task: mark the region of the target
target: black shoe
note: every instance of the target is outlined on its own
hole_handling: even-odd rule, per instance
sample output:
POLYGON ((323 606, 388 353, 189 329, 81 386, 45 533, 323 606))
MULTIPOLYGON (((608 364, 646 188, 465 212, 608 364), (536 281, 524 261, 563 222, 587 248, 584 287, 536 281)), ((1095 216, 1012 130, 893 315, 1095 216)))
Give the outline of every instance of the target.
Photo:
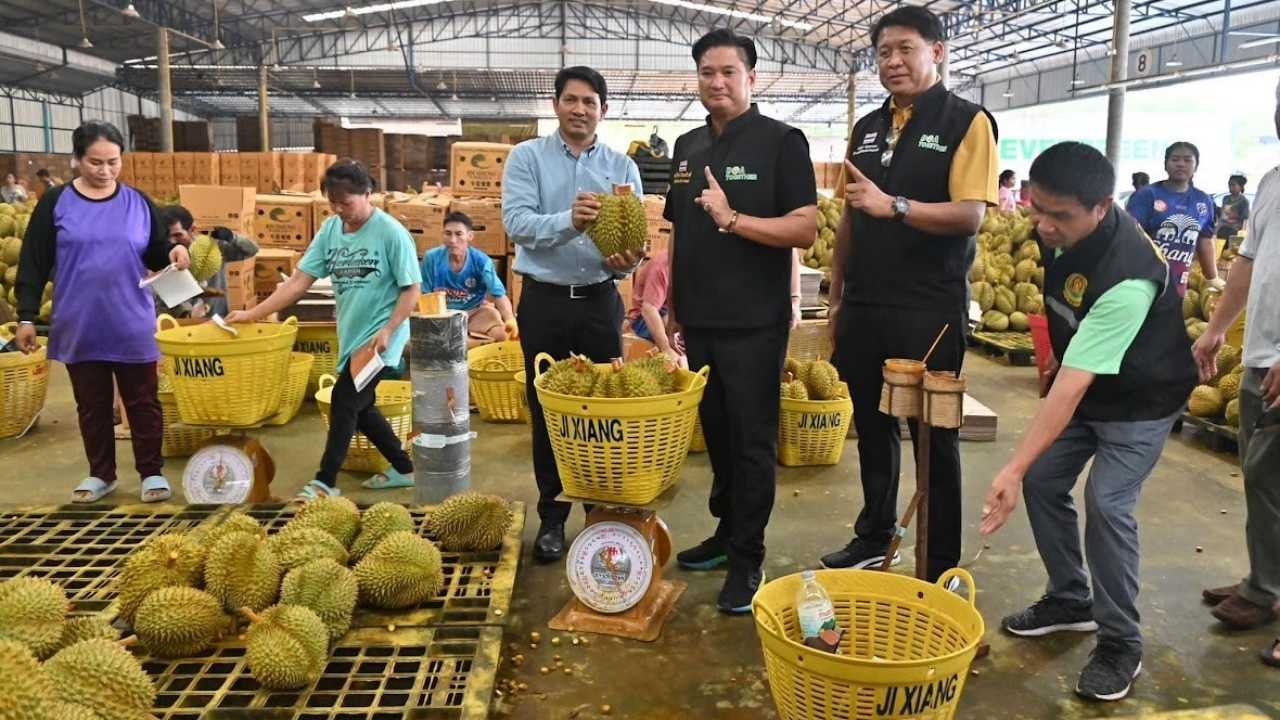
POLYGON ((540 563, 549 563, 557 561, 563 558, 565 551, 565 535, 563 523, 543 523, 539 529, 534 546, 534 559, 540 563))
POLYGON ((1023 637, 1038 637, 1061 631, 1082 632, 1095 632, 1098 627, 1092 616, 1092 603, 1061 600, 1046 595, 1026 609, 1019 613, 1005 617, 1001 622, 1001 626, 1006 632, 1023 637))
MULTIPOLYGON (((860 538, 855 538, 843 548, 821 557, 820 563, 823 568, 830 569, 876 569, 883 564, 887 550, 886 546, 875 544, 860 538)), ((901 554, 895 550, 890 566, 895 566, 901 563, 901 554)))
POLYGON ((700 571, 711 570, 728 563, 727 549, 724 544, 719 538, 712 536, 696 546, 679 552, 676 557, 679 565, 683 569, 700 571))
POLYGON ((750 613, 752 600, 757 590, 764 581, 763 567, 757 566, 731 564, 717 601, 717 608, 723 613, 736 615, 750 613))
POLYGON ((1141 653, 1121 643, 1105 640, 1101 640, 1090 656, 1090 660, 1081 673, 1076 688, 1077 694, 1086 699, 1100 701, 1116 701, 1125 698, 1130 691, 1134 680, 1142 671, 1141 653))

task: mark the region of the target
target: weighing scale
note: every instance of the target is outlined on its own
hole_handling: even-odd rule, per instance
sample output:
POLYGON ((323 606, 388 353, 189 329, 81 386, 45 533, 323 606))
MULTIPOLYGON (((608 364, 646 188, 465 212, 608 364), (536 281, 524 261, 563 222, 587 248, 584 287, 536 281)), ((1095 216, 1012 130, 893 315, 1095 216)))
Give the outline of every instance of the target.
MULTIPOLYGON (((688 583, 664 579, 662 570, 672 555, 672 540, 668 528, 651 507, 668 504, 675 493, 674 487, 647 506, 596 505, 588 515, 585 528, 575 539, 566 555, 566 573, 574 596, 548 624, 551 629, 574 632, 579 631, 610 635, 648 642, 656 641, 688 583)), ((558 500, 587 503, 592 501, 561 495, 558 500)))
POLYGON ((182 484, 185 497, 189 504, 236 504, 266 502, 269 498, 269 485, 274 477, 275 468, 273 459, 264 446, 256 439, 242 433, 215 436, 207 440, 189 459, 183 473, 182 484))

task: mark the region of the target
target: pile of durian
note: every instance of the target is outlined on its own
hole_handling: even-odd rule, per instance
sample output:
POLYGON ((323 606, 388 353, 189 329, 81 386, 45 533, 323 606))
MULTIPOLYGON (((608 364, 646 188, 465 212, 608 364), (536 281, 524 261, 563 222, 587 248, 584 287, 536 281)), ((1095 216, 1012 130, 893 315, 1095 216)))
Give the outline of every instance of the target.
POLYGON ((489 551, 499 547, 513 520, 506 499, 466 492, 444 501, 429 514, 425 528, 440 544, 418 534, 409 510, 398 504, 381 502, 362 512, 346 497, 324 497, 305 504, 279 532, 271 535, 250 515, 236 511, 219 525, 153 537, 127 559, 116 581, 116 626, 103 617, 66 618, 69 603, 61 588, 46 580, 22 577, 0 584, 0 718, 129 720, 149 717, 156 692, 127 645, 137 643, 145 655, 158 658, 179 658, 203 655, 220 637, 238 635, 240 621, 247 621, 245 658, 254 677, 266 689, 299 689, 317 681, 326 663, 330 644, 348 632, 356 606, 391 610, 412 608, 436 596, 443 585, 442 552, 489 551), (132 628, 132 636, 121 642, 117 625, 132 628), (6 709, 29 707, 28 715, 6 715, 6 709), (78 716, 62 705, 68 703, 85 708, 78 716), (37 660, 49 659, 33 671, 37 660))
POLYGON ((999 211, 988 209, 977 238, 977 254, 969 275, 971 300, 978 303, 983 315, 980 329, 991 331, 1027 331, 1029 327, 1028 315, 1041 313, 1043 308, 1044 269, 1039 245, 1032 235, 1034 224, 1024 208, 1017 211, 999 211))
POLYGON ((595 366, 588 358, 575 354, 554 364, 539 379, 542 389, 557 393, 577 397, 614 398, 643 398, 669 394, 683 390, 681 378, 674 363, 660 354, 655 354, 625 362, 616 357, 609 365, 595 366))
POLYGON ((1193 261, 1191 268, 1188 274, 1186 293, 1183 297, 1182 312, 1186 329, 1192 340, 1198 339, 1207 328, 1208 321, 1222 294, 1211 290, 1197 261, 1193 261))
POLYGON ((1242 354, 1240 349, 1224 343, 1217 355, 1217 374, 1207 382, 1194 388, 1188 400, 1188 413, 1194 416, 1214 420, 1219 420, 1229 426, 1239 428, 1239 396, 1243 370, 1242 354))
POLYGON ((844 201, 840 198, 829 198, 820 194, 817 198, 816 229, 815 242, 801 254, 801 261, 808 267, 829 272, 835 249, 835 233, 844 212, 844 201))
POLYGON ((847 394, 845 388, 840 383, 840 378, 836 367, 828 361, 819 359, 808 361, 787 357, 784 364, 784 378, 779 391, 782 399, 803 400, 817 400, 821 401, 846 398, 847 394))

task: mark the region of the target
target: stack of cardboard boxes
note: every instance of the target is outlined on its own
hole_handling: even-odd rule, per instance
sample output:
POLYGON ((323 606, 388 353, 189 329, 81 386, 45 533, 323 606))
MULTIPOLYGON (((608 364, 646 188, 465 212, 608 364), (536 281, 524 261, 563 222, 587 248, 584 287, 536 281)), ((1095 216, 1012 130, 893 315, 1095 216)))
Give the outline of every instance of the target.
POLYGON ((335 156, 315 153, 250 152, 236 153, 188 152, 165 153, 134 152, 123 155, 120 180, 157 198, 171 198, 178 193, 177 188, 183 184, 253 187, 257 192, 268 193, 281 191, 312 192, 319 190, 324 171, 335 160, 335 156))
POLYGON ((665 197, 658 195, 645 195, 643 199, 648 231, 648 254, 652 256, 663 250, 669 249, 671 234, 671 223, 663 217, 665 206, 665 197))

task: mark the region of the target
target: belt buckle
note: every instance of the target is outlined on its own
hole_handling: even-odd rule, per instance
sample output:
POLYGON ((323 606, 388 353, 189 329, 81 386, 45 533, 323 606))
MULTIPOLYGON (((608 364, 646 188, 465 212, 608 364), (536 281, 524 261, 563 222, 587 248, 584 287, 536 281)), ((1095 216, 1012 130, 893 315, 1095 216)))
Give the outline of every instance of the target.
POLYGON ((586 299, 587 296, 585 294, 581 295, 577 294, 579 289, 587 286, 580 285, 569 285, 569 299, 573 300, 577 300, 586 299))

